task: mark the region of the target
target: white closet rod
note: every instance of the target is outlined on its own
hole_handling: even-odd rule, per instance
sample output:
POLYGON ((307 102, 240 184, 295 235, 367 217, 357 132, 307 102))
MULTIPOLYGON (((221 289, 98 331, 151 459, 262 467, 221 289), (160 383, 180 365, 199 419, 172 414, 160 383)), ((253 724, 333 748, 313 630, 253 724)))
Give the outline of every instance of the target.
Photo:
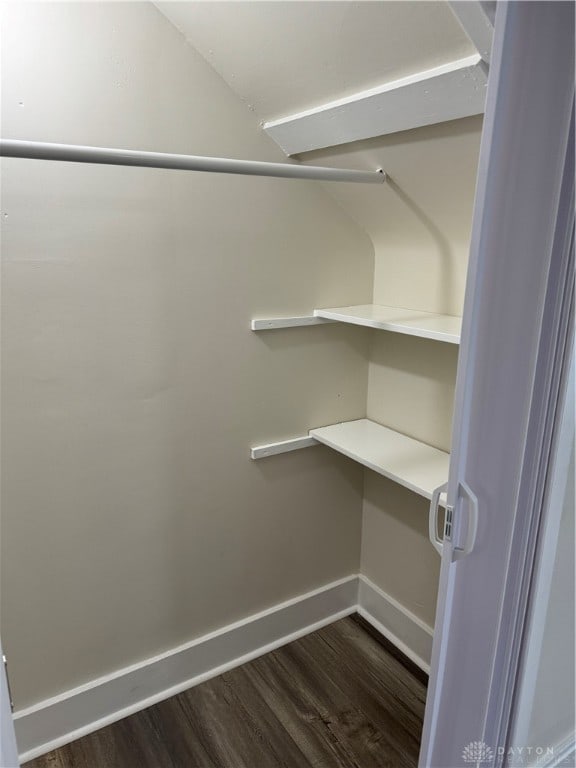
POLYGON ((276 177, 381 184, 386 180, 386 175, 382 170, 372 171, 363 171, 312 166, 173 154, 50 143, 13 140, 0 140, 0 156, 33 159, 170 169, 276 177))

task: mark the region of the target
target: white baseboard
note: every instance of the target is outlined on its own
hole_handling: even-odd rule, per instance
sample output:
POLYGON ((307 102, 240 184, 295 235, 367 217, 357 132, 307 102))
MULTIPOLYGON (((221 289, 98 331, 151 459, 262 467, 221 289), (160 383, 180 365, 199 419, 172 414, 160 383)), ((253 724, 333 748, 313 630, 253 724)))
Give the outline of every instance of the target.
POLYGON ((225 627, 165 653, 106 676, 15 713, 14 719, 21 763, 39 756, 244 663, 356 611, 358 584, 358 576, 352 575, 225 627))
POLYGON ((429 672, 432 638, 432 629, 362 575, 351 575, 220 629, 162 654, 95 680, 15 713, 14 718, 21 763, 28 761, 194 686, 355 612, 362 616, 422 669, 429 672))
POLYGON ((433 629, 409 611, 401 604, 374 584, 364 576, 360 575, 359 580, 358 605, 358 613, 424 671, 429 675, 433 636, 433 629))

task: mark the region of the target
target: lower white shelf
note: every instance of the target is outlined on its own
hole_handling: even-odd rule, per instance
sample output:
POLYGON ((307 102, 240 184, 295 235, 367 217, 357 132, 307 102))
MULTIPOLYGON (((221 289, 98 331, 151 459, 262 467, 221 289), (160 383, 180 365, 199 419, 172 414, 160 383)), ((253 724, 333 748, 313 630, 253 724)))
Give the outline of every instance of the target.
POLYGON ((401 308, 370 304, 316 309, 312 315, 255 319, 251 323, 252 331, 261 331, 338 322, 357 325, 456 344, 460 344, 462 318, 454 316, 401 308))
POLYGON ((310 430, 309 436, 399 484, 430 500, 433 490, 447 481, 449 468, 449 454, 420 442, 367 419, 361 419, 310 430))

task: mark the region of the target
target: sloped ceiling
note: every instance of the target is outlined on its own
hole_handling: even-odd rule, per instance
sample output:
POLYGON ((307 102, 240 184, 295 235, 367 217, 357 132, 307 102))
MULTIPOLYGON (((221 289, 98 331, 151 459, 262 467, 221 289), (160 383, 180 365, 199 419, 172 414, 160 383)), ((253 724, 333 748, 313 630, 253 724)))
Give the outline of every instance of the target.
POLYGON ((159 2, 154 4, 169 19, 255 113, 261 121, 271 120, 367 89, 398 78, 474 54, 475 49, 445 2, 296 2, 259 2, 252 0, 236 2, 159 2))
MULTIPOLYGON (((274 2, 251 0, 235 2, 191 1, 154 3, 253 111, 255 123, 268 121, 376 86, 382 83, 478 53, 446 2, 390 1, 368 2, 325 2, 321 0, 274 2)), ((376 255, 374 302, 435 312, 461 314, 482 118, 478 115, 307 152, 298 156, 304 163, 371 170, 382 168, 390 175, 387 185, 324 184, 326 190, 371 237, 376 255)))

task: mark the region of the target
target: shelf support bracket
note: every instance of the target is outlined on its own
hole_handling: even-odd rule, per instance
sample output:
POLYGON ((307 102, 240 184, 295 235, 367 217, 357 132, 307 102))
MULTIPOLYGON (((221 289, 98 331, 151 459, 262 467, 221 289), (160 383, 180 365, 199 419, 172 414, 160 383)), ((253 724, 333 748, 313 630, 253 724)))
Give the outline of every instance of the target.
POLYGON ((251 330, 256 331, 269 330, 287 328, 291 327, 319 325, 336 322, 336 321, 322 318, 311 315, 301 316, 275 318, 257 319, 251 320, 251 330))
POLYGON ((257 446, 251 448, 251 459, 256 460, 279 454, 310 447, 316 446, 320 444, 314 437, 307 436, 300 437, 278 442, 257 446))

